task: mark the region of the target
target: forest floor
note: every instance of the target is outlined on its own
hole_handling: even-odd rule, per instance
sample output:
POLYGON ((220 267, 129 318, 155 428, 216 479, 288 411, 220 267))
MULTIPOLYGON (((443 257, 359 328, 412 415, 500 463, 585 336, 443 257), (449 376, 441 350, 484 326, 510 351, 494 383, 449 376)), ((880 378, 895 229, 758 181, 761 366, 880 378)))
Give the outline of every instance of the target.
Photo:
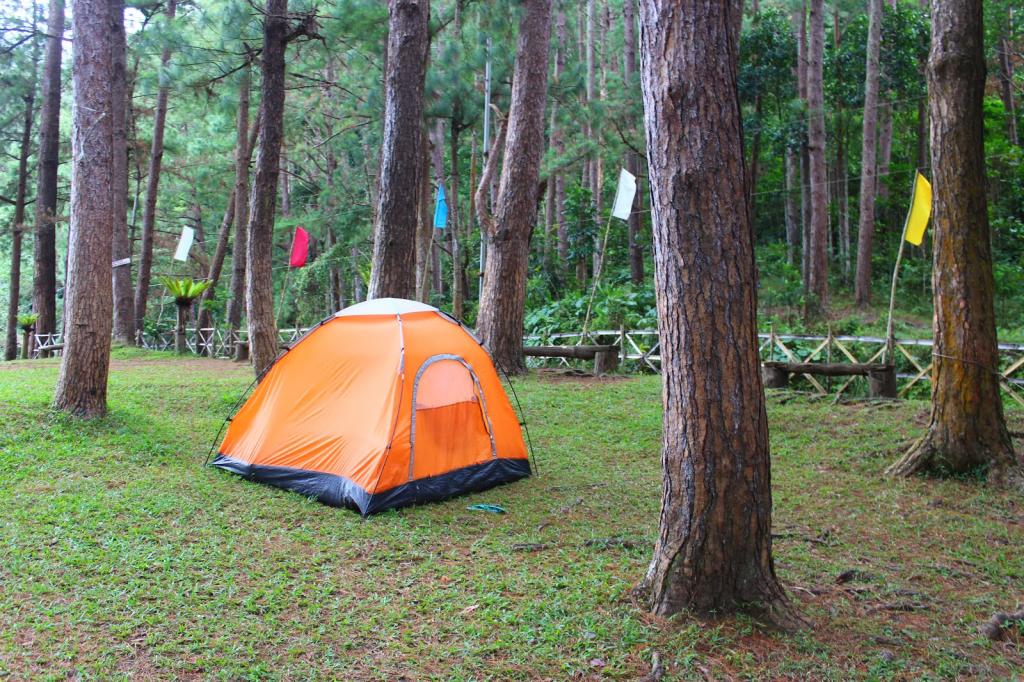
MULTIPOLYGON (((1012 679, 1024 670, 1024 638, 1017 629, 1009 641, 989 642, 978 629, 994 612, 1020 609, 1024 600, 1024 500, 1019 494, 991 490, 974 480, 887 480, 881 471, 924 429, 926 402, 833 404, 790 392, 771 392, 768 399, 773 463, 776 569, 814 628, 797 636, 765 631, 744 617, 709 622, 681 616, 666 621, 646 614, 629 597, 644 572, 657 528, 660 491, 660 385, 657 376, 598 381, 536 373, 519 384, 541 475, 474 496, 363 518, 201 465, 223 417, 252 378, 248 369, 225 361, 171 360, 168 355, 117 350, 111 378, 109 418, 84 424, 49 411, 58 361, 18 363, 0 375, 0 679, 633 680, 650 672, 653 651, 668 668, 665 679, 1012 679), (471 503, 496 503, 509 511, 503 515, 467 510, 471 503)), ((1024 411, 1009 411, 1013 431, 1024 432, 1024 411)))

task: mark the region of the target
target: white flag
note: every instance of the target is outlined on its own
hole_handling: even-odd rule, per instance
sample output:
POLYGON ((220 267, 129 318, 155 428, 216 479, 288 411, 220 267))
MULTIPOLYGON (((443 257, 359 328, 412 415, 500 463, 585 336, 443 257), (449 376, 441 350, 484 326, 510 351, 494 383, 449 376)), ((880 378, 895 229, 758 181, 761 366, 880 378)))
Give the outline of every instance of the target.
POLYGON ((189 252, 193 243, 194 237, 194 229, 186 226, 182 228, 182 232, 174 255, 174 259, 180 261, 187 261, 189 252))
POLYGON ((637 188, 635 176, 625 169, 621 169, 616 195, 611 215, 623 220, 628 220, 631 213, 633 202, 637 188))

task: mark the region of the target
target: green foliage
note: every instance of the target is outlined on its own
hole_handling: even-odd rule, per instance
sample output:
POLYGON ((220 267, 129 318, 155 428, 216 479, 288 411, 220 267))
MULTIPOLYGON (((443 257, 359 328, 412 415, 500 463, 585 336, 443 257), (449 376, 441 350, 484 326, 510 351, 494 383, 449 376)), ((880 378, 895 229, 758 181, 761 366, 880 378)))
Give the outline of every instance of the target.
MULTIPOLYGON (((629 329, 657 329, 657 320, 653 288, 650 284, 639 288, 629 283, 602 285, 595 294, 591 316, 591 329, 609 329, 616 330, 623 326, 629 329)), ((534 304, 529 307, 525 320, 525 333, 543 337, 556 332, 577 331, 581 328, 590 295, 589 289, 585 291, 573 291, 545 304, 534 304)))
POLYGON ((569 263, 584 263, 592 256, 594 248, 594 242, 598 234, 598 227, 596 217, 596 208, 591 190, 575 182, 566 189, 566 197, 564 218, 567 228, 569 248, 569 263))
POLYGON ((165 287, 173 298, 178 306, 186 306, 190 305, 206 291, 212 283, 208 280, 200 281, 195 281, 190 278, 173 278, 164 276, 160 278, 165 287))
POLYGON ((31 331, 40 316, 35 313, 28 313, 26 314, 19 314, 16 319, 17 325, 19 328, 26 332, 31 331))

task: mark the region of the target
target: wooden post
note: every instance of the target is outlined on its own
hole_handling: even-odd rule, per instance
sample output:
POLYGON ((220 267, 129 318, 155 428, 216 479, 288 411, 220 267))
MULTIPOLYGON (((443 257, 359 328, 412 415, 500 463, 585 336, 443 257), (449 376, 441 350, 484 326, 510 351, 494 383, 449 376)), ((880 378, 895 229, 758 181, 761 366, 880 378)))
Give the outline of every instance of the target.
POLYGON ((619 355, 617 350, 613 351, 600 351, 595 353, 594 358, 594 376, 601 376, 610 372, 614 372, 618 368, 619 360, 619 355))
POLYGON ((787 388, 789 384, 789 372, 785 369, 780 367, 769 365, 762 366, 762 375, 765 388, 787 388))
POLYGON ((897 398, 897 387, 895 366, 890 364, 883 369, 876 371, 869 372, 868 376, 869 384, 869 396, 872 398, 897 398))

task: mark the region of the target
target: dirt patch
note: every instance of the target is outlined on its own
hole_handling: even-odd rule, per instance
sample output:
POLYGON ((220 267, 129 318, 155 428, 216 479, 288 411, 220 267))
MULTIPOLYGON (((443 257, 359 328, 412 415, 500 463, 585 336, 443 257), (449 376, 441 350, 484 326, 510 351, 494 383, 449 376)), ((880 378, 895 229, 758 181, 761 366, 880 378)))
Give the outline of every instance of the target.
POLYGON ((636 377, 624 375, 610 375, 596 376, 591 373, 574 369, 561 369, 541 368, 532 371, 538 379, 548 383, 558 383, 605 384, 629 380, 636 377))

